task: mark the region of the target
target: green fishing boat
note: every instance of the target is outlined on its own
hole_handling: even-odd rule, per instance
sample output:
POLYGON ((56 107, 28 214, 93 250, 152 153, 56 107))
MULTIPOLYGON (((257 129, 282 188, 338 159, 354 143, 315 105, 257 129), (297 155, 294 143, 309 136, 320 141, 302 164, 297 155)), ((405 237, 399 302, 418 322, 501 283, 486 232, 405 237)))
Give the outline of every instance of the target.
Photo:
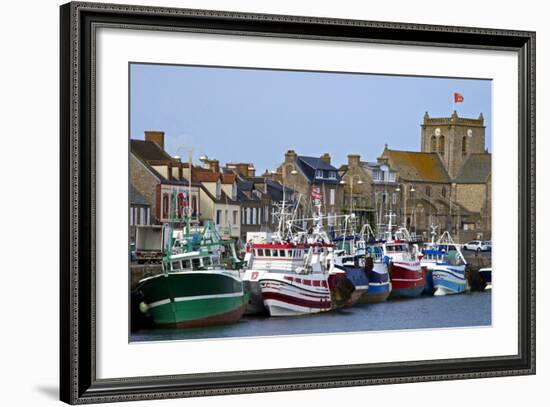
MULTIPOLYGON (((150 316, 155 324, 164 327, 189 328, 232 323, 237 322, 243 315, 248 299, 248 293, 245 292, 239 270, 241 264, 236 256, 233 242, 221 239, 214 226, 209 222, 201 229, 192 230, 187 217, 183 236, 174 241, 174 222, 170 222, 169 243, 162 264, 162 273, 142 279, 135 289, 142 300, 139 306, 141 311, 150 316)), ((175 208, 176 198, 175 192, 173 198, 175 208)))

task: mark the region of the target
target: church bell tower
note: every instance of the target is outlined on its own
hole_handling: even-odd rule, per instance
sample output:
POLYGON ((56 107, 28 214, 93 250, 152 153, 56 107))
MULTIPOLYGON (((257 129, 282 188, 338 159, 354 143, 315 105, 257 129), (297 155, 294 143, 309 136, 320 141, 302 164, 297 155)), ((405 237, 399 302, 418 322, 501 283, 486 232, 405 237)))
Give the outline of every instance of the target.
POLYGON ((436 118, 429 117, 428 112, 425 113, 421 127, 421 151, 429 153, 437 153, 441 159, 451 178, 455 178, 460 172, 464 163, 471 153, 485 153, 485 126, 482 112, 477 119, 459 117, 455 110, 450 117, 436 118))

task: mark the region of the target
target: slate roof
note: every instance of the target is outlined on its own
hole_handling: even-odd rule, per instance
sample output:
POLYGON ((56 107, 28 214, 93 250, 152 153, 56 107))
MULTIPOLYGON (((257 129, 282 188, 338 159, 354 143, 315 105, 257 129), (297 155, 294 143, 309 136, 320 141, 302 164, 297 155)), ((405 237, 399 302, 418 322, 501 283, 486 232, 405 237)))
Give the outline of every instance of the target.
POLYGON ((437 153, 414 152, 393 150, 386 149, 382 155, 389 159, 390 167, 394 170, 398 172, 401 179, 415 181, 420 181, 436 183, 449 183, 450 179, 446 170, 437 153))
POLYGON ((453 182, 465 184, 486 183, 491 173, 491 154, 487 153, 482 153, 480 154, 471 154, 464 164, 462 170, 455 179, 453 182))
POLYGON ((150 161, 171 161, 175 163, 180 163, 172 157, 167 153, 159 146, 155 143, 148 141, 143 140, 131 139, 130 142, 130 147, 132 152, 143 160, 150 161))
POLYGON ((296 164, 311 183, 317 182, 338 184, 341 179, 338 173, 338 169, 333 166, 329 164, 325 161, 318 157, 298 156, 296 158, 296 164), (321 170, 326 173, 324 179, 319 179, 315 177, 315 173, 317 170, 321 170), (327 174, 330 170, 336 173, 336 179, 329 179, 327 174))

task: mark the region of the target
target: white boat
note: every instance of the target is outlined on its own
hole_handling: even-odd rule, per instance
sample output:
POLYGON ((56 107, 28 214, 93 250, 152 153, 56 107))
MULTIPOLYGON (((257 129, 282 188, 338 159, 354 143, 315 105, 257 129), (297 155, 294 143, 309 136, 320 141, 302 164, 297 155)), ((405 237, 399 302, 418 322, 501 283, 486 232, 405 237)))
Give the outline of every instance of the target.
POLYGON ((247 313, 260 312, 265 309, 272 316, 287 316, 309 314, 331 310, 348 302, 354 289, 344 273, 334 267, 333 245, 321 228, 317 218, 314 230, 309 232, 296 232, 292 230, 293 216, 283 203, 279 213, 279 228, 271 243, 248 243, 245 259, 247 264, 243 279, 251 294, 247 313))
POLYGON ((445 231, 436 242, 434 238, 436 227, 432 225, 432 240, 423 251, 423 255, 421 261, 421 265, 427 269, 426 275, 427 285, 431 290, 435 296, 461 293, 467 290, 468 286, 465 274, 466 265, 467 263, 460 249, 459 245, 454 243, 449 233, 445 231))

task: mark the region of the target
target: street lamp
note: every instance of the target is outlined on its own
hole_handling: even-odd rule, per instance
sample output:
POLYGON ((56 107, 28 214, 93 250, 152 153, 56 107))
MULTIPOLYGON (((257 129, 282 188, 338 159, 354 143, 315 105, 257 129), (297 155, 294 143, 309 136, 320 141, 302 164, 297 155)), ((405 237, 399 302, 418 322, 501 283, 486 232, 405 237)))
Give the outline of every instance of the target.
POLYGON ((350 178, 350 216, 353 212, 353 185, 354 185, 353 181, 356 176, 360 179, 357 181, 358 186, 359 185, 363 184, 363 181, 361 180, 359 175, 357 174, 351 175, 347 174, 343 176, 341 182, 340 180, 340 184, 345 185, 346 183, 344 180, 345 176, 346 177, 350 178))

